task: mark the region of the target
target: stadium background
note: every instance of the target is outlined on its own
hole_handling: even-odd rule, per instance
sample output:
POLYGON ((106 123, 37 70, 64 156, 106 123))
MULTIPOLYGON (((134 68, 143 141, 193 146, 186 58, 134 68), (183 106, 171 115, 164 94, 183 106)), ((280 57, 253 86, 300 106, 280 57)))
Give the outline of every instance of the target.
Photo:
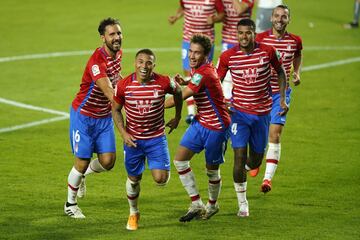
MULTIPOLYGON (((178 6, 178 0, 131 0, 89 1, 2 0, 0 10, 0 87, 0 229, 0 239, 243 239, 247 238, 270 239, 358 239, 360 235, 359 183, 360 151, 360 107, 360 30, 344 30, 341 25, 352 20, 353 1, 317 0, 285 1, 291 8, 292 20, 288 30, 302 36, 304 44, 304 65, 301 85, 294 90, 289 118, 282 140, 283 144, 282 157, 273 185, 273 191, 266 195, 259 193, 264 167, 259 176, 248 180, 248 196, 250 207, 250 218, 242 219, 236 218, 237 204, 232 182, 232 151, 229 144, 226 156, 227 161, 222 167, 223 188, 219 201, 221 210, 211 221, 196 221, 185 224, 178 223, 178 217, 187 210, 189 201, 173 167, 171 181, 165 189, 157 188, 146 171, 143 178, 140 202, 141 217, 139 230, 135 232, 125 231, 128 209, 124 186, 126 176, 123 164, 122 148, 118 134, 117 164, 111 173, 90 176, 87 180, 88 192, 86 199, 80 201, 80 206, 87 217, 85 221, 72 220, 63 215, 63 204, 66 198, 66 178, 73 161, 68 140, 68 119, 11 131, 11 127, 57 118, 66 118, 66 114, 52 113, 24 108, 21 103, 66 113, 79 85, 83 70, 90 53, 101 44, 97 31, 99 21, 108 16, 120 18, 124 35, 123 46, 124 50, 123 75, 133 72, 133 61, 136 50, 144 47, 153 49, 157 56, 156 72, 173 75, 181 70, 180 52, 181 36, 181 21, 170 27, 166 18, 175 12, 178 6)), ((205 175, 203 155, 199 154, 192 162, 203 200, 207 200, 207 179, 205 175)), ((172 157, 186 126, 182 121, 178 129, 168 137, 172 157)), ((220 46, 220 25, 218 25, 216 46, 220 46)))

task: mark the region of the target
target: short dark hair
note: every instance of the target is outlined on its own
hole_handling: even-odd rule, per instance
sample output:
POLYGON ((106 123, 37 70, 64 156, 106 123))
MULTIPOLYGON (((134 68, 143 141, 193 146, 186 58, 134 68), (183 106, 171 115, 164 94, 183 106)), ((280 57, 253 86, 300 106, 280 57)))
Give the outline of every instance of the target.
POLYGON ((136 59, 138 55, 141 54, 146 54, 154 57, 154 63, 156 59, 154 52, 152 50, 148 49, 142 49, 140 50, 136 53, 135 57, 136 59))
POLYGON ((275 9, 277 8, 281 8, 285 10, 288 10, 288 14, 290 18, 290 8, 286 5, 282 4, 277 6, 273 9, 272 14, 273 14, 275 9))
POLYGON ((190 43, 193 43, 198 44, 202 46, 204 50, 204 54, 207 55, 209 54, 212 48, 212 44, 210 38, 207 36, 203 34, 194 34, 191 38, 190 43))
POLYGON ((256 26, 254 21, 250 19, 242 19, 237 23, 237 27, 242 26, 248 26, 252 28, 255 33, 256 29, 256 26))
POLYGON ((120 25, 120 23, 118 19, 114 19, 114 18, 109 17, 107 18, 102 20, 99 25, 98 30, 98 31, 100 35, 104 35, 106 26, 111 25, 120 25))

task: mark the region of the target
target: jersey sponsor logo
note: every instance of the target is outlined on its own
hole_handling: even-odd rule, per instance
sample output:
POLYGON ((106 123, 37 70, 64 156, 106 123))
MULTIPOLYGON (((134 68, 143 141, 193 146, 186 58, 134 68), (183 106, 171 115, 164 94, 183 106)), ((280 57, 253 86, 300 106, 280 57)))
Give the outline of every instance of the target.
POLYGON ((149 112, 152 105, 152 104, 151 100, 137 100, 136 103, 136 107, 138 110, 140 115, 143 115, 149 112))
POLYGON ((93 65, 91 69, 92 69, 93 76, 98 76, 96 75, 100 74, 100 70, 98 65, 94 64, 96 65, 93 65))
POLYGON ((257 68, 248 68, 250 69, 245 69, 242 71, 243 77, 244 78, 247 85, 249 85, 256 82, 256 80, 258 76, 257 68))
POLYGON ((195 73, 191 79, 191 81, 194 85, 198 86, 199 85, 201 80, 203 76, 200 74, 196 73, 196 75, 195 73))

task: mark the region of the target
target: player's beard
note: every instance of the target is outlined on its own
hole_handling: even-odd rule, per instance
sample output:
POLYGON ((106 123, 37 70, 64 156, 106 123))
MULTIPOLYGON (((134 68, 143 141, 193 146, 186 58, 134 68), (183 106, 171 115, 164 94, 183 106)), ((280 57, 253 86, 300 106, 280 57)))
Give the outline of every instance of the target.
POLYGON ((113 40, 112 42, 106 41, 105 42, 106 45, 108 49, 114 53, 115 54, 120 50, 122 42, 120 38, 119 40, 113 40), (119 43, 115 46, 114 45, 115 43, 119 43))

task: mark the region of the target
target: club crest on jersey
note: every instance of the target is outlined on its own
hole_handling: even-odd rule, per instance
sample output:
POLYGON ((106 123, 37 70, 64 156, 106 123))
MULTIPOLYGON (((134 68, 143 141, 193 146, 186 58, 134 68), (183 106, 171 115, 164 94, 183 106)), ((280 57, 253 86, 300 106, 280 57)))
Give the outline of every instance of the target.
POLYGON ((98 76, 96 75, 100 74, 100 70, 98 65, 94 64, 96 65, 93 65, 91 69, 93 74, 93 76, 98 76))
POLYGON ((154 97, 157 98, 159 96, 158 91, 158 89, 154 89, 154 97))
POLYGON ((264 60, 262 56, 261 57, 260 55, 259 60, 260 65, 262 65, 264 62, 264 60))
POLYGON ((201 80, 203 76, 200 74, 196 73, 196 75, 195 73, 191 79, 191 81, 194 85, 198 86, 199 85, 201 80))
POLYGON ((137 100, 136 103, 136 107, 138 110, 140 115, 143 115, 149 112, 152 105, 151 100, 137 100))
POLYGON ((243 78, 244 78, 247 85, 249 85, 256 82, 256 80, 258 76, 257 68, 250 68, 248 69, 244 69, 243 72, 243 78))
POLYGON ((291 50, 291 44, 289 42, 287 45, 287 49, 288 51, 291 50))

